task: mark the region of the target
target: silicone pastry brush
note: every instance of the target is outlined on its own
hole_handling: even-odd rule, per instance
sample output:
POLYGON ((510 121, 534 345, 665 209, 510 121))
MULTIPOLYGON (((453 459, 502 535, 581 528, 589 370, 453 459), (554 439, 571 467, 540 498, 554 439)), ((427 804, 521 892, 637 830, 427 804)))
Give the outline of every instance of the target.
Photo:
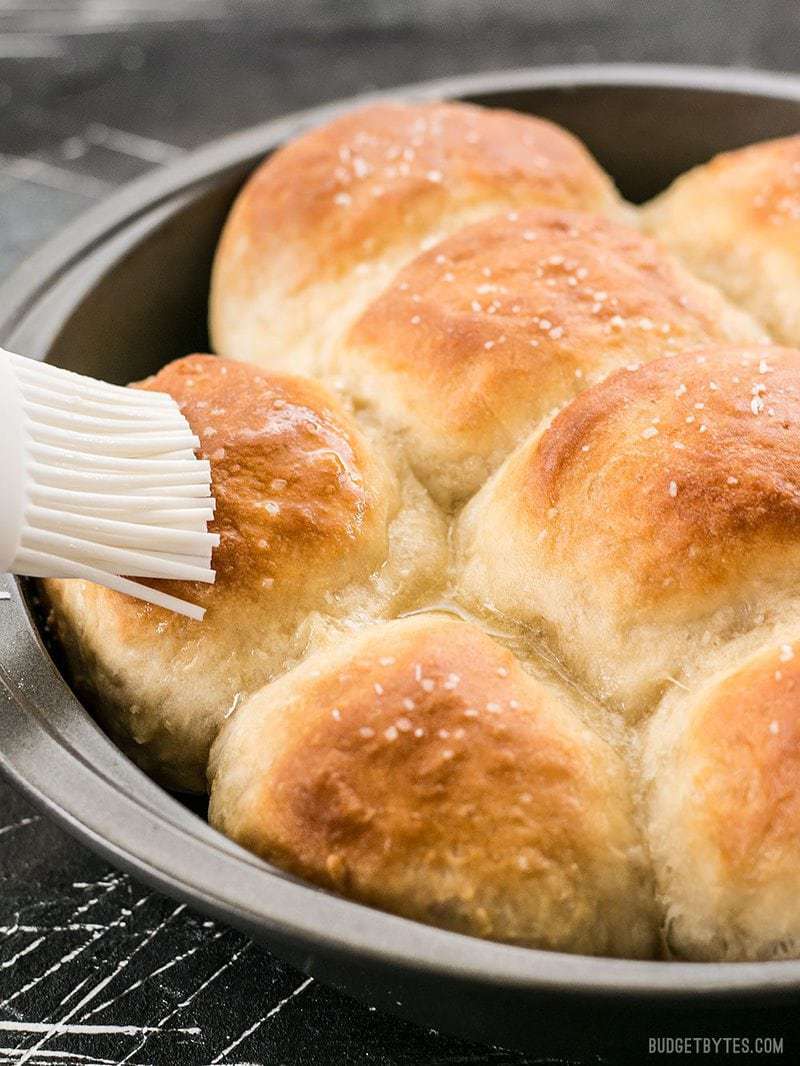
POLYGON ((213 583, 211 555, 220 538, 206 530, 214 511, 209 463, 194 456, 200 444, 174 400, 166 394, 111 385, 0 350, 0 571, 22 576, 85 579, 195 619, 202 620, 204 609, 131 579, 138 577, 213 583))

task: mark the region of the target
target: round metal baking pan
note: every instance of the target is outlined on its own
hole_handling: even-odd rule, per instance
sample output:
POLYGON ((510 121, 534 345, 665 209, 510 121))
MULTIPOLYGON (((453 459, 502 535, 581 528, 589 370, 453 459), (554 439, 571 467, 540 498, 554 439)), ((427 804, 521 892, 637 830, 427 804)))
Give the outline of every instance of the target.
MULTIPOLYGON (((465 1037, 552 1054, 598 1052, 627 1045, 636 1033, 752 1031, 788 1001, 800 999, 800 962, 693 964, 580 957, 510 947, 448 933, 358 905, 293 879, 255 859, 209 828, 197 813, 153 784, 112 745, 72 693, 44 644, 32 589, 5 577, 0 584, 11 596, 0 602, 0 765, 16 784, 85 843, 144 880, 243 930, 303 970, 372 1003, 465 1037)), ((370 96, 293 115, 220 140, 175 164, 131 184, 73 224, 29 259, 0 289, 0 342, 13 349, 120 382, 143 376, 174 357, 208 347, 204 324, 210 264, 216 239, 235 192, 256 161, 287 139, 370 96)), ((653 66, 588 66, 506 72, 425 84, 382 94, 410 98, 458 98, 543 115, 565 125, 584 140, 630 198, 641 201, 665 186, 677 173, 723 149, 800 130, 800 79, 765 74, 653 66)))

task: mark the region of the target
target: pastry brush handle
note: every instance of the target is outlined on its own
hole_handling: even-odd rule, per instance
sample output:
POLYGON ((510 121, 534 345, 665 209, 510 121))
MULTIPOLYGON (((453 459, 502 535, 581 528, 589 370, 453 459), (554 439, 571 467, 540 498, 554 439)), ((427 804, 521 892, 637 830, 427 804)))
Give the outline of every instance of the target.
POLYGON ((0 348, 0 573, 7 572, 11 567, 18 550, 22 531, 26 499, 25 420, 20 389, 8 353, 0 348))

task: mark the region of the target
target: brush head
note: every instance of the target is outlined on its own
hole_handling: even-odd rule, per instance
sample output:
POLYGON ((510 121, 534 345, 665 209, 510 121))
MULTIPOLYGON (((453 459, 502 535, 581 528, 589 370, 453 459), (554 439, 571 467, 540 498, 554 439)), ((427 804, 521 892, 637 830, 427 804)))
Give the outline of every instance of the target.
POLYGON ((33 577, 83 578, 200 620, 203 609, 138 582, 132 578, 214 582, 211 555, 220 538, 206 529, 214 513, 209 462, 195 457, 200 444, 174 400, 167 394, 121 388, 0 350, 0 493, 4 502, 0 525, 0 570, 33 577))

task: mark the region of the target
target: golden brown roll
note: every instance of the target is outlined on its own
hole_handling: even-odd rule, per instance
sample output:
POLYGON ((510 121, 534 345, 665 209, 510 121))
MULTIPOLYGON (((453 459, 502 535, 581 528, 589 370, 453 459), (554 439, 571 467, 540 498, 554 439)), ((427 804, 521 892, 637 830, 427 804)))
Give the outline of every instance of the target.
POLYGON ((800 352, 788 349, 728 347, 681 354, 617 372, 573 401, 550 425, 521 446, 466 508, 457 531, 460 595, 477 609, 497 613, 543 634, 583 684, 630 715, 638 715, 670 680, 680 680, 684 666, 722 641, 773 618, 798 615, 800 577, 800 352))
POLYGON ((698 281, 653 242, 627 226, 591 214, 544 208, 504 214, 465 228, 425 252, 400 271, 349 330, 334 351, 329 372, 355 400, 356 408, 400 438, 417 475, 441 503, 449 506, 472 494, 528 431, 551 410, 618 367, 708 343, 764 341, 766 335, 745 314, 732 308, 715 290, 698 281))
POLYGON ((442 615, 419 615, 366 630, 332 650, 317 654, 246 701, 226 724, 214 746, 210 768, 212 824, 244 846, 288 870, 368 904, 449 929, 513 943, 591 954, 647 956, 654 950, 655 928, 649 870, 634 821, 626 771, 620 757, 582 722, 570 698, 527 673, 511 653, 471 625, 442 615))
POLYGON ((408 604, 436 581, 442 566, 443 525, 423 490, 408 476, 396 475, 366 441, 327 389, 309 380, 260 373, 257 368, 198 354, 170 364, 142 386, 171 394, 179 403, 211 464, 217 512, 211 528, 222 536, 213 560, 217 576, 215 586, 158 583, 208 609, 201 624, 84 581, 45 581, 55 624, 80 690, 88 695, 110 732, 143 767, 174 788, 203 789, 209 746, 225 714, 240 698, 289 665, 332 626, 348 626, 408 604))
POLYGON ((724 154, 680 177, 671 187, 642 211, 643 224, 682 259, 695 273, 713 283, 760 321, 778 342, 800 346, 800 135, 758 144, 724 154))
POLYGON ((674 689, 648 727, 644 774, 649 785, 649 836, 666 923, 666 940, 673 954, 699 960, 779 959, 800 957, 800 897, 797 874, 800 869, 800 642, 796 626, 765 647, 742 657, 736 644, 717 657, 715 672, 688 692, 674 689))
POLYGON ((210 313, 213 346, 220 354, 294 372, 314 371, 330 343, 390 280, 398 268, 435 240, 469 223, 505 210, 545 204, 620 215, 626 211, 610 180, 580 142, 564 130, 541 119, 459 103, 412 104, 380 103, 345 115, 298 138, 271 156, 246 183, 228 219, 215 260, 210 313))

